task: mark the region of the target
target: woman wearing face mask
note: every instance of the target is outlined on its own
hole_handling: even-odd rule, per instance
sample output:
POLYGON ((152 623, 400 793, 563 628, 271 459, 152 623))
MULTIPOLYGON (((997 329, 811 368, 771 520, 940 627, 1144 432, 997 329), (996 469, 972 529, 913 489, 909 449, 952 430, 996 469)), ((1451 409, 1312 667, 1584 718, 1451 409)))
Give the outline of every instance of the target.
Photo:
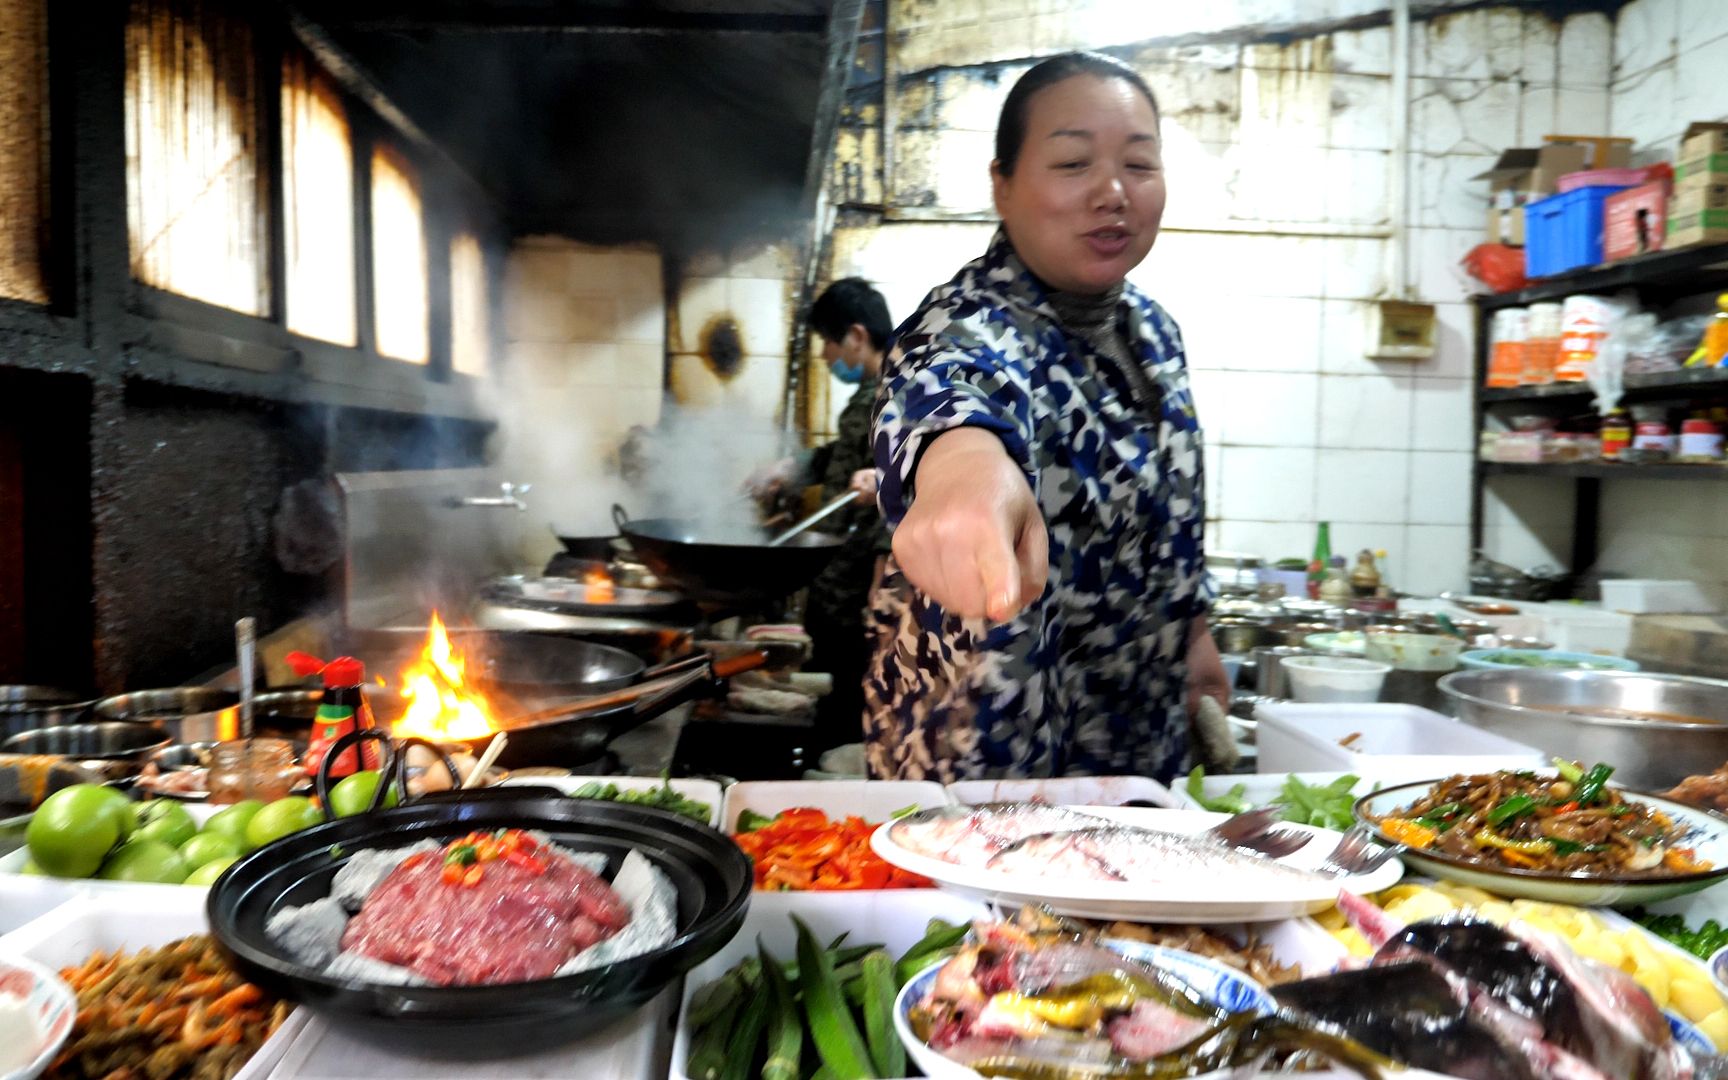
POLYGON ((894 556, 872 603, 875 650, 866 683, 866 732, 872 776, 932 778, 1136 774, 1170 780, 1191 759, 1189 711, 1203 694, 1227 705, 1229 690, 1206 620, 1200 437, 1178 328, 1160 307, 1124 279, 1153 246, 1165 202, 1156 102, 1144 80, 1125 64, 1094 54, 1068 54, 1039 63, 1015 84, 1002 109, 991 172, 1001 227, 985 255, 933 292, 901 329, 902 359, 886 369, 873 441, 894 556))

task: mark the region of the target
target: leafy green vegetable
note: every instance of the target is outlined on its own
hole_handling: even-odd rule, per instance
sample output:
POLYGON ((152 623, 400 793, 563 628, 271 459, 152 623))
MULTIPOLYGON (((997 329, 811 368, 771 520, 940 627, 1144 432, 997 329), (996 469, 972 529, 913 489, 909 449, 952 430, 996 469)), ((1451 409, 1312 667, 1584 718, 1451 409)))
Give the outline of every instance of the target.
POLYGON ((774 818, 756 812, 746 808, 740 812, 736 825, 735 832, 740 833, 752 832, 771 824, 774 818))
POLYGON ((1510 819, 1532 811, 1536 805, 1535 800, 1528 795, 1518 794, 1503 801, 1488 812, 1486 820, 1491 825, 1499 825, 1510 819))
POLYGON ((895 810, 890 815, 890 820, 896 820, 910 815, 919 811, 920 807, 915 803, 895 810))
POLYGON ((1698 930, 1692 930, 1681 916, 1673 914, 1653 914, 1640 908, 1626 913, 1651 932, 1701 959, 1709 959, 1714 953, 1728 944, 1728 927, 1723 927, 1714 919, 1708 919, 1698 930))
POLYGON ((662 784, 656 787, 636 789, 623 789, 614 783, 588 782, 570 793, 573 798, 596 799, 649 806, 672 811, 705 823, 711 821, 712 807, 707 803, 686 797, 672 788, 666 774, 662 774, 662 784))
POLYGON ((1242 813, 1252 809, 1252 805, 1245 799, 1246 785, 1238 783, 1222 796, 1212 797, 1205 796, 1203 788, 1204 770, 1203 766, 1196 766, 1189 775, 1187 783, 1187 793, 1205 809, 1214 812, 1233 814, 1242 813))

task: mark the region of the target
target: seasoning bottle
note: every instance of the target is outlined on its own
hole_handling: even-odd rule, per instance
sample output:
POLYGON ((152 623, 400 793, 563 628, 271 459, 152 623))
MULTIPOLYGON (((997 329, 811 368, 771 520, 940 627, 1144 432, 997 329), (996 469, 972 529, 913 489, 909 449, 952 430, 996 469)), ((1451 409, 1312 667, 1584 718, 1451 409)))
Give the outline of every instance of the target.
POLYGON ((1377 592, 1381 583, 1381 576, 1372 551, 1364 548, 1358 555, 1349 575, 1349 581, 1355 596, 1359 598, 1373 597, 1377 592))
POLYGON ((1319 589, 1319 599, 1336 607, 1348 607, 1354 595, 1350 582, 1346 574, 1344 557, 1335 555, 1330 561, 1326 576, 1319 589))
POLYGON ((234 740, 220 743, 212 749, 207 783, 209 803, 226 804, 248 799, 268 802, 283 798, 290 794, 298 771, 294 763, 292 744, 286 739, 257 738, 249 740, 234 740))
POLYGON ((1619 459, 1623 451, 1630 447, 1633 433, 1631 421, 1625 409, 1615 408, 1604 417, 1599 428, 1601 460, 1614 461, 1619 459))
MULTIPOLYGON (((322 699, 312 726, 309 745, 302 762, 309 775, 316 775, 324 756, 335 742, 351 731, 374 728, 375 722, 363 693, 364 669, 362 662, 352 657, 339 657, 322 668, 324 688, 322 699)), ((360 760, 365 760, 365 769, 378 768, 377 747, 369 743, 362 748, 360 758, 351 748, 332 764, 328 773, 333 779, 347 776, 361 769, 360 760)))
POLYGON ((1728 365, 1728 293, 1718 295, 1716 302, 1717 311, 1704 330, 1701 347, 1702 356, 1701 365, 1706 366, 1728 365))
POLYGON ((1320 599, 1320 586, 1325 579, 1331 558, 1329 531, 1329 522, 1322 521, 1318 525, 1318 531, 1313 556, 1307 568, 1306 588, 1309 599, 1320 599))
POLYGON ((1682 461, 1702 463, 1714 463, 1723 459, 1724 439, 1722 430, 1707 417, 1693 417, 1682 422, 1679 444, 1679 456, 1682 461))

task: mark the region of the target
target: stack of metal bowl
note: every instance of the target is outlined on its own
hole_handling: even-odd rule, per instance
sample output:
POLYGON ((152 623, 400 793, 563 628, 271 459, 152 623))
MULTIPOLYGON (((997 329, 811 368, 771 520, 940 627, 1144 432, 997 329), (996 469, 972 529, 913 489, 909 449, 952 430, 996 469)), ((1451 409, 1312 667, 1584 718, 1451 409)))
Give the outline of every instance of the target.
POLYGON ((1445 677, 1439 685, 1462 721, 1506 736, 1556 756, 1586 763, 1604 762, 1615 766, 1614 779, 1630 788, 1648 790, 1668 789, 1687 776, 1712 772, 1728 761, 1728 681, 1682 676, 1624 672, 1524 669, 1459 671, 1445 677))
POLYGON ((72 692, 50 687, 31 685, 0 685, 0 740, 28 731, 80 722, 89 717, 92 704, 90 700, 72 692))

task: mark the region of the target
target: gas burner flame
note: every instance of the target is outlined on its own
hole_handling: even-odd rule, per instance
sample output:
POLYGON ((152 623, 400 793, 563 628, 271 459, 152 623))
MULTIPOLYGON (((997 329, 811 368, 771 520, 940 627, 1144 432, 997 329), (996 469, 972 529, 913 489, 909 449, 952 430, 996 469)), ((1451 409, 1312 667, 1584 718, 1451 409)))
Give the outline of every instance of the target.
POLYGON ((431 616, 428 637, 419 659, 402 673, 400 692, 407 705, 405 712, 392 726, 392 733, 398 737, 417 736, 435 742, 464 741, 487 737, 498 730, 486 699, 467 683, 465 657, 452 647, 445 626, 435 610, 431 616))
POLYGON ((604 566, 595 566, 585 572, 583 577, 584 601, 590 604, 603 604, 613 602, 616 597, 615 584, 611 575, 604 566))

